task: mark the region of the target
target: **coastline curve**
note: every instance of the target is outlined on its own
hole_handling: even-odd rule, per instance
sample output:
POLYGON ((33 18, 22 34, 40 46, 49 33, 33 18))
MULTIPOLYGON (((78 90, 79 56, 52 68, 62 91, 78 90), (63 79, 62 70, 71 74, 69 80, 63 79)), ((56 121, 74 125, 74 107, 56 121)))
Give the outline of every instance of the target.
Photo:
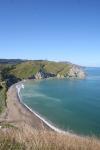
POLYGON ((42 121, 44 122, 42 123, 44 123, 50 128, 54 131, 58 133, 68 134, 72 134, 67 131, 64 131, 52 125, 42 117, 33 110, 22 101, 20 94, 20 91, 23 87, 24 89, 24 84, 22 83, 17 84, 19 83, 16 84, 17 93, 20 103, 22 104, 32 113, 42 121))

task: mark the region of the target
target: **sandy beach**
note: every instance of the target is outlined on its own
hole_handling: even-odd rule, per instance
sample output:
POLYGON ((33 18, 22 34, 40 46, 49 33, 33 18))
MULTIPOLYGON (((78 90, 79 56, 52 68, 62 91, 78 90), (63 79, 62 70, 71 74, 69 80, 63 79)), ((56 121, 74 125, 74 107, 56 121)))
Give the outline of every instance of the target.
POLYGON ((4 121, 11 123, 16 126, 21 128, 25 128, 23 127, 26 126, 26 125, 34 128, 40 130, 46 129, 50 129, 45 123, 34 114, 27 108, 21 103, 20 104, 20 100, 18 96, 18 92, 16 88, 16 84, 12 85, 8 90, 7 95, 7 108, 4 114, 0 119, 0 122, 4 122, 2 121, 6 122, 4 121))

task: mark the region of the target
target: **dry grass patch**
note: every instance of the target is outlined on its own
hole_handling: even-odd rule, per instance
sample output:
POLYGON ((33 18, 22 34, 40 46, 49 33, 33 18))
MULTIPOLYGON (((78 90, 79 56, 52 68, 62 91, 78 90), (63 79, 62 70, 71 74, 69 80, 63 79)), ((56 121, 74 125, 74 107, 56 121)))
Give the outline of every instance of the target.
POLYGON ((21 130, 9 129, 2 131, 0 131, 0 150, 13 150, 11 149, 18 150, 24 150, 22 149, 29 150, 100 150, 100 140, 92 137, 81 137, 68 134, 66 135, 62 134, 58 134, 54 132, 48 131, 40 131, 34 130, 28 127, 27 129, 26 126, 24 130, 21 130))

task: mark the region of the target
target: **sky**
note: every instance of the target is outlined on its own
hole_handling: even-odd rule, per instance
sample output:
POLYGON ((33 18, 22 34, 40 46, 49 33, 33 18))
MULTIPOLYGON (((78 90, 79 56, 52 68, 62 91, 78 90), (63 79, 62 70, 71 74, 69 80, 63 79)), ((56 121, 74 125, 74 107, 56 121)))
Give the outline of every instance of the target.
POLYGON ((87 66, 100 66, 100 0, 0 0, 0 58, 10 58, 33 59, 45 59, 59 61, 70 61, 77 64, 87 66))

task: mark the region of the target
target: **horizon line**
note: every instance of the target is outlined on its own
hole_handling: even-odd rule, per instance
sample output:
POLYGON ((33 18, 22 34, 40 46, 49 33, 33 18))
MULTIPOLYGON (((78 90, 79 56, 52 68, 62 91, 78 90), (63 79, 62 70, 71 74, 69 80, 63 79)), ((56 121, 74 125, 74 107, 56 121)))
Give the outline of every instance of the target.
POLYGON ((0 58, 0 60, 16 60, 29 61, 47 61, 60 62, 65 63, 63 62, 68 63, 69 63, 77 65, 83 67, 90 67, 93 68, 91 67, 100 68, 100 66, 86 65, 88 66, 84 65, 78 64, 71 61, 62 60, 48 59, 31 59, 25 58, 27 59, 23 58, 0 58))

